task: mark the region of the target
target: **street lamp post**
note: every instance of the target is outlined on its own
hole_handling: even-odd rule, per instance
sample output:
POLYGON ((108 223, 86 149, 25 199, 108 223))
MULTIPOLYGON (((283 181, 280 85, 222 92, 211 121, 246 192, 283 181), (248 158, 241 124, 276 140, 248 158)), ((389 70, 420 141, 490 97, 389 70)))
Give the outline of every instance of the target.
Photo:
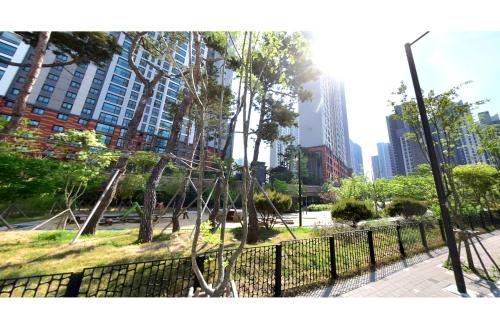
POLYGON ((298 177, 299 191, 298 189, 299 195, 299 226, 302 227, 302 191, 301 172, 301 153, 300 144, 298 147, 298 177))
POLYGON ((435 184, 440 207, 442 220, 444 228, 446 240, 452 264, 457 290, 461 293, 467 293, 458 252, 451 223, 447 199, 445 193, 439 162, 436 153, 433 139, 427 115, 415 65, 411 48, 412 45, 419 40, 429 32, 427 32, 413 42, 405 44, 405 49, 415 93, 423 130, 424 135, 435 184))

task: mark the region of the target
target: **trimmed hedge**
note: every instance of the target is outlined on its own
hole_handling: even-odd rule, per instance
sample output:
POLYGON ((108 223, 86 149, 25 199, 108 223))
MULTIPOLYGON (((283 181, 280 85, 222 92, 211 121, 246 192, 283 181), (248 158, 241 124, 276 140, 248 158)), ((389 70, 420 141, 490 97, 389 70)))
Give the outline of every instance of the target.
POLYGON ((352 221, 352 226, 355 227, 359 221, 369 219, 373 217, 373 213, 371 209, 367 205, 365 202, 354 199, 345 199, 335 203, 332 207, 332 218, 338 218, 342 219, 346 221, 352 221))
POLYGON ((413 199, 407 198, 401 198, 393 200, 386 208, 387 213, 391 216, 395 216, 400 215, 407 219, 416 216, 420 216, 424 215, 427 211, 427 207, 425 202, 413 199))
POLYGON ((310 204, 312 205, 308 205, 307 210, 310 211, 331 211, 333 204, 310 204))

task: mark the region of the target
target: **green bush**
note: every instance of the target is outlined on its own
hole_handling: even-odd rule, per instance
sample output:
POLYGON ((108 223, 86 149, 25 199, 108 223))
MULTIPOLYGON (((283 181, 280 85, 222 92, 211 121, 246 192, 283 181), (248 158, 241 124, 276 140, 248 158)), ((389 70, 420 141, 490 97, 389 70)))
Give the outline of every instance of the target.
POLYGON ((373 217, 373 213, 371 209, 365 202, 353 199, 344 199, 332 205, 332 218, 339 218, 346 221, 352 221, 352 226, 355 227, 359 221, 369 219, 373 217))
MULTIPOLYGON (((261 221, 267 229, 271 229, 274 225, 276 221, 276 214, 263 193, 256 193, 253 198, 256 210, 261 216, 261 221)), ((292 205, 292 198, 285 194, 270 190, 266 190, 268 195, 273 204, 280 214, 284 213, 290 209, 292 205)))
POLYGON ((390 205, 388 205, 386 209, 387 213, 391 216, 395 216, 400 215, 407 219, 416 216, 421 216, 425 214, 427 210, 427 206, 426 206, 425 202, 407 198, 399 198, 401 199, 396 199, 392 201, 390 205))
POLYGON ((329 211, 332 209, 332 205, 334 204, 310 204, 312 205, 308 205, 307 210, 310 211, 329 211))

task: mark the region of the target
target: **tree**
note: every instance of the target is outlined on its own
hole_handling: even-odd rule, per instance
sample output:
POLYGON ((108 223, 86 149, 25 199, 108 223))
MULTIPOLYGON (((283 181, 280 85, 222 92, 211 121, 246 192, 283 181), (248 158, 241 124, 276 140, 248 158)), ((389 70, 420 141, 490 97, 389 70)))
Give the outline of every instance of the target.
POLYGON ((500 125, 498 122, 497 124, 487 125, 474 124, 473 132, 477 134, 479 138, 479 145, 477 151, 479 155, 484 154, 492 161, 498 170, 500 170, 500 125))
POLYGON ((167 71, 155 64, 157 59, 172 55, 175 47, 182 36, 178 33, 167 34, 168 36, 161 33, 159 40, 151 38, 146 32, 139 32, 135 33, 129 33, 128 37, 131 41, 131 45, 128 51, 128 63, 137 78, 144 86, 143 92, 133 116, 128 124, 126 133, 123 139, 122 150, 119 157, 113 167, 117 175, 109 178, 108 183, 109 187, 103 196, 92 217, 87 218, 88 222, 82 234, 95 234, 98 222, 113 200, 120 179, 125 173, 128 162, 133 139, 135 138, 147 104, 148 100, 153 96, 156 85, 163 77, 167 76, 171 77, 167 71), (140 47, 151 54, 152 60, 147 60, 145 63, 155 71, 154 75, 150 78, 146 77, 139 68, 136 63, 136 57, 140 47))
POLYGON ((251 132, 255 137, 254 150, 251 163, 252 178, 250 182, 248 193, 249 226, 248 243, 255 243, 258 239, 258 226, 257 213, 253 201, 253 197, 257 163, 262 141, 271 142, 278 139, 279 135, 278 131, 279 127, 290 127, 296 124, 296 114, 293 110, 294 102, 297 98, 301 101, 305 101, 310 98, 310 93, 303 88, 304 83, 316 78, 317 72, 314 68, 309 56, 307 43, 300 33, 273 32, 263 32, 252 60, 252 69, 256 72, 254 86, 256 93, 255 101, 251 105, 258 114, 258 126, 251 132))
MULTIPOLYGON (((263 193, 256 193, 254 196, 254 202, 257 210, 261 216, 261 221, 264 225, 266 229, 272 229, 276 221, 277 215, 276 213, 263 193)), ((273 204, 280 214, 284 213, 290 209, 292 205, 292 198, 287 195, 270 189, 267 193, 269 198, 273 204)))
MULTIPOLYGON (((463 128, 469 128, 473 123, 471 113, 472 109, 485 103, 486 100, 477 101, 472 103, 466 102, 459 100, 459 88, 471 82, 468 81, 440 94, 436 95, 432 89, 424 99, 425 105, 432 131, 434 144, 437 151, 446 192, 451 200, 450 207, 454 221, 459 226, 463 226, 462 215, 462 205, 453 173, 453 169, 456 165, 456 150, 463 128)), ((400 86, 394 94, 400 97, 398 104, 401 111, 395 110, 395 117, 406 122, 412 127, 412 132, 407 134, 406 137, 417 142, 426 156, 428 154, 426 145, 424 141, 420 118, 417 104, 415 99, 409 99, 406 92, 407 88, 402 81, 400 86)), ((392 105, 396 105, 396 102, 391 102, 392 105)))
POLYGON ((276 179, 288 183, 290 183, 293 178, 293 172, 290 171, 287 167, 283 166, 278 166, 269 170, 269 180, 272 181, 276 179))
POLYGON ((92 62, 99 65, 111 59, 114 53, 119 52, 121 48, 117 43, 115 38, 104 32, 16 32, 21 35, 24 41, 34 47, 33 58, 30 63, 17 63, 6 60, 0 57, 0 62, 11 66, 24 67, 30 67, 27 77, 14 103, 12 110, 12 117, 8 124, 4 126, 0 133, 0 140, 7 138, 18 126, 21 119, 24 115, 27 106, 27 102, 34 85, 37 80, 42 68, 70 65, 73 64, 86 64, 92 62), (55 55, 66 55, 72 58, 68 61, 62 62, 57 59, 52 63, 43 64, 46 51, 49 47, 55 55))
POLYGON ((400 198, 392 201, 390 205, 387 208, 388 214, 392 216, 401 215, 406 219, 416 216, 421 216, 425 214, 427 210, 427 208, 424 202, 409 198, 400 198))
POLYGON ((367 177, 363 175, 359 176, 354 175, 354 176, 347 178, 341 179, 340 186, 327 185, 327 188, 336 195, 337 199, 351 199, 364 200, 368 199, 370 195, 369 184, 367 177))
POLYGON ((461 192, 463 200, 474 208, 479 209, 480 216, 482 213, 482 209, 486 207, 491 217, 492 202, 495 203, 499 200, 500 172, 494 166, 480 163, 482 164, 475 164, 461 165, 454 168, 453 171, 457 181, 458 187, 461 192))
POLYGON ((364 201, 353 199, 346 198, 338 202, 332 206, 332 217, 342 219, 346 221, 352 221, 352 226, 356 228, 358 221, 365 220, 371 218, 373 214, 370 209, 364 201))

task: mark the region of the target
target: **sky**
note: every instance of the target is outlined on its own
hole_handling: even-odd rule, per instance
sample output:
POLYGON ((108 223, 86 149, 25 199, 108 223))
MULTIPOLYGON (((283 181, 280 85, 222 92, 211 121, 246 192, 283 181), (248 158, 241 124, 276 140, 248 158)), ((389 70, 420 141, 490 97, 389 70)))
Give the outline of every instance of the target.
MULTIPOLYGON (((365 173, 371 177, 371 156, 377 155, 376 142, 389 142, 385 117, 393 111, 387 101, 393 98, 392 94, 403 80, 409 88, 408 95, 414 97, 404 46, 405 42, 411 42, 423 34, 426 30, 404 31, 393 30, 384 32, 379 30, 372 32, 366 29, 347 32, 313 31, 312 53, 314 62, 323 71, 343 80, 345 84, 346 102, 350 137, 352 141, 359 144, 362 148, 365 173)), ((500 90, 500 32, 436 32, 432 31, 412 46, 413 54, 422 89, 426 92, 433 89, 437 94, 470 79, 474 82, 463 87, 460 93, 464 101, 487 99, 491 100, 474 112, 488 110, 492 116, 500 111, 500 98, 498 94, 500 90)), ((234 158, 243 158, 242 135, 236 135, 234 158)), ((269 147, 266 145, 261 148, 259 159, 269 163, 269 147)))

